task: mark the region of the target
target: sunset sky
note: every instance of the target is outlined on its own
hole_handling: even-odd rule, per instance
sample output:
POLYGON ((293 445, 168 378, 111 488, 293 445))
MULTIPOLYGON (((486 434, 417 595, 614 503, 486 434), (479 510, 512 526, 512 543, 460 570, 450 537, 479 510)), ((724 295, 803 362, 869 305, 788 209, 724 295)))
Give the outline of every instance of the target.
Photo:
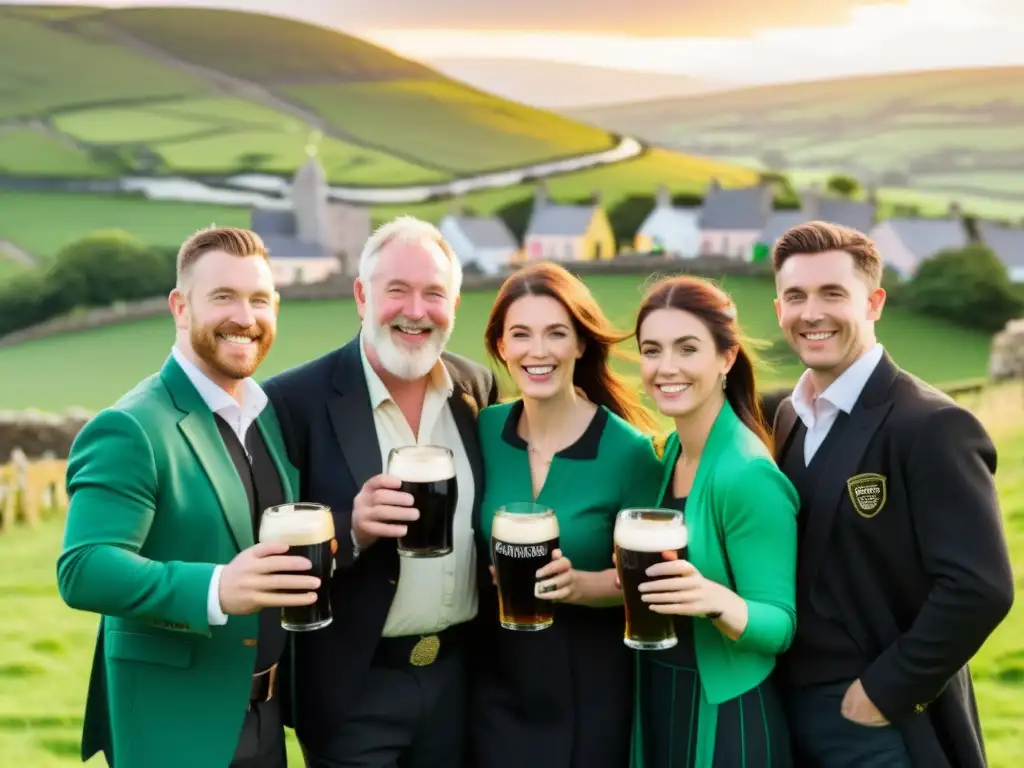
MULTIPOLYGON (((949 67, 1024 64, 1024 0, 730 0, 486 0, 163 0, 159 5, 215 6, 288 14, 362 36, 407 56, 424 60, 491 57, 536 59, 685 75, 713 81, 746 84, 794 81, 847 75, 949 67)), ((137 0, 110 0, 107 5, 147 5, 137 0)))

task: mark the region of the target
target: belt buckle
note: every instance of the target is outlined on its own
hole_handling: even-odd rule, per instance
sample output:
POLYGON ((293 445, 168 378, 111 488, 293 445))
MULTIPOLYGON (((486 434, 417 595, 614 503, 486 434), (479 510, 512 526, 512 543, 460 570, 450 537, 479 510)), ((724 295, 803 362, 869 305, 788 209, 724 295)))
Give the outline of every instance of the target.
POLYGON ((411 651, 409 658, 409 662, 412 666, 421 667, 428 666, 434 663, 438 656, 441 642, 439 637, 435 634, 421 636, 411 651))

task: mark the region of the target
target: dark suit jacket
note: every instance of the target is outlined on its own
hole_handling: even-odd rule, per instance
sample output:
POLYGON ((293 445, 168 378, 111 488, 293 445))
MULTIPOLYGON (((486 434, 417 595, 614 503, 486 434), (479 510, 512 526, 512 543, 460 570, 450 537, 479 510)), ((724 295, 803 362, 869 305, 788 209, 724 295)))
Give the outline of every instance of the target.
MULTIPOLYGON (((300 500, 328 504, 334 513, 338 552, 338 569, 333 576, 331 594, 334 622, 323 630, 291 637, 291 658, 281 675, 287 723, 306 744, 322 744, 344 719, 359 694, 395 594, 399 572, 399 559, 394 539, 380 539, 352 562, 351 515, 354 498, 369 478, 382 472, 380 451, 359 351, 360 336, 352 341, 322 357, 270 378, 263 386, 279 416, 289 456, 300 472, 300 500)), ((497 381, 487 369, 463 357, 444 352, 442 359, 455 385, 449 403, 473 469, 477 505, 483 494, 483 473, 476 427, 476 412, 497 400, 497 381)))
MULTIPOLYGON (((1012 607, 1014 584, 994 480, 997 452, 978 419, 943 393, 898 368, 886 353, 873 372, 849 418, 842 441, 836 444, 817 478, 816 494, 799 563, 797 588, 819 608, 815 596, 822 585, 836 598, 833 617, 843 624, 870 664, 860 677, 869 698, 905 736, 916 766, 982 768, 986 765, 982 734, 967 663, 1012 607), (858 487, 871 491, 881 503, 858 510, 853 502, 858 487), (847 481, 870 472, 878 476, 847 481)), ((779 461, 789 446, 798 419, 789 398, 778 407, 775 425, 779 461)))

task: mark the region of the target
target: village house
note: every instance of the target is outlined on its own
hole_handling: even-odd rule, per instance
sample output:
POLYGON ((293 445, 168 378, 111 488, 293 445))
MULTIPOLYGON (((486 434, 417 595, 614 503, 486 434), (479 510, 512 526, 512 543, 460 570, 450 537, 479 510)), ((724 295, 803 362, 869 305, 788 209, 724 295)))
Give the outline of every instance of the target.
POLYGON ((563 204, 550 201, 544 184, 537 184, 533 208, 524 238, 524 252, 527 260, 547 260, 559 262, 605 260, 613 259, 616 254, 616 245, 613 231, 598 194, 590 204, 563 204))
POLYGON ((754 186, 738 188, 722 188, 717 179, 713 179, 709 184, 700 209, 699 218, 701 234, 700 254, 710 256, 723 256, 746 261, 753 260, 755 245, 773 210, 775 187, 773 182, 766 181, 754 186))
POLYGON ((904 279, 911 278, 921 263, 943 251, 964 248, 970 243, 968 233, 956 207, 952 205, 950 213, 946 218, 929 219, 896 217, 878 223, 869 234, 881 255, 884 265, 891 267, 904 279))
POLYGON ((697 257, 700 251, 701 235, 699 219, 699 209, 674 206, 668 188, 662 184, 657 191, 654 208, 644 220, 634 238, 634 248, 637 253, 665 254, 675 258, 689 259, 697 257))
POLYGON ((250 228, 261 236, 270 254, 271 267, 277 285, 320 282, 339 274, 354 275, 362 246, 371 233, 371 217, 368 209, 329 200, 329 188, 323 167, 314 155, 295 174, 290 198, 277 206, 257 206, 252 209, 250 228))
POLYGON ((449 213, 439 222, 438 227, 442 234, 452 247, 466 270, 475 269, 485 275, 495 275, 500 273, 521 260, 521 250, 515 238, 503 220, 499 216, 478 217, 464 215, 460 213, 449 213))
POLYGON ((765 226, 756 239, 754 247, 754 261, 760 261, 768 259, 778 240, 788 229, 808 222, 818 220, 852 228, 866 234, 872 230, 877 220, 878 208, 875 192, 871 190, 866 201, 859 201, 841 197, 822 195, 820 185, 816 184, 801 194, 801 207, 796 210, 777 210, 769 214, 765 226))
POLYGON ((991 249, 1006 267, 1011 283, 1024 283, 1024 228, 1019 226, 1014 227, 999 223, 986 221, 978 221, 976 225, 979 240, 991 249))

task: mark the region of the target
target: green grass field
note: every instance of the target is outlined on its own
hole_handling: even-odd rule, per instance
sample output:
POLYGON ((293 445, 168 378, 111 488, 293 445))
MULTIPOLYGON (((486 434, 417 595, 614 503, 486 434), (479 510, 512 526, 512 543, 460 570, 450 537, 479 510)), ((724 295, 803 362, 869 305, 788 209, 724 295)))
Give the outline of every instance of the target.
MULTIPOLYGON (((39 768, 70 768, 80 764, 78 757, 83 712, 97 624, 95 616, 68 609, 59 598, 55 582, 55 561, 61 547, 62 519, 52 516, 36 530, 14 529, 0 534, 0 608, 5 619, 0 637, 0 765, 39 768)), ((972 667, 991 768, 1016 768, 1024 748, 1024 696, 1019 682, 1024 674, 1024 611, 1019 602, 974 659, 972 667)), ((964 403, 975 408, 990 429, 1000 452, 1000 467, 997 480, 1015 571, 1024 570, 1024 420, 1020 416, 1021 391, 1015 387, 994 390, 981 401, 964 403)), ((294 739, 289 731, 289 766, 300 768, 303 764, 294 739)), ((86 764, 92 768, 106 764, 100 756, 86 764)))
POLYGON ((145 200, 141 198, 92 195, 12 192, 0 190, 0 235, 42 259, 52 257, 66 244, 93 231, 107 229, 122 229, 134 235, 146 244, 157 246, 177 246, 197 229, 214 224, 224 226, 249 226, 250 214, 247 208, 145 200))
POLYGON ((889 75, 754 88, 726 93, 574 110, 569 114, 608 129, 630 133, 657 143, 708 156, 763 158, 768 151, 781 153, 789 169, 849 170, 874 175, 898 173, 904 176, 902 183, 882 183, 954 195, 988 196, 1024 203, 1024 135, 1019 128, 1024 111, 1024 92, 1020 88, 1024 67, 1004 67, 889 75))
POLYGON ((615 141, 607 131, 475 90, 355 37, 281 17, 205 9, 83 9, 62 14, 49 7, 0 6, 0 163, 0 173, 28 176, 103 176, 127 172, 221 175, 253 171, 291 175, 304 161, 311 131, 321 121, 329 131, 319 144, 330 182, 337 184, 393 186, 440 181, 459 174, 511 167, 611 148, 615 141), (32 132, 25 132, 24 121, 33 120, 32 132))
MULTIPOLYGON (((53 411, 75 406, 98 410, 161 366, 173 342, 173 328, 169 316, 52 337, 0 349, 0 410, 34 407, 53 411), (73 379, 58 373, 73 370, 73 379)), ((986 375, 988 336, 891 308, 879 326, 880 339, 905 368, 938 386, 986 375)), ((351 299, 325 302, 292 301, 282 305, 277 342, 259 372, 261 378, 316 357, 349 340, 358 330, 358 317, 351 299)), ((769 345, 761 355, 776 362, 762 370, 761 385, 767 387, 793 384, 801 369, 782 343, 773 308, 774 286, 770 279, 732 277, 720 281, 735 299, 746 334, 769 345)), ((612 321, 629 329, 647 278, 641 275, 589 276, 586 281, 612 321)), ((484 361, 482 330, 495 294, 489 290, 464 293, 450 349, 484 361)), ((621 370, 632 375, 635 371, 632 363, 624 359, 621 370)))

